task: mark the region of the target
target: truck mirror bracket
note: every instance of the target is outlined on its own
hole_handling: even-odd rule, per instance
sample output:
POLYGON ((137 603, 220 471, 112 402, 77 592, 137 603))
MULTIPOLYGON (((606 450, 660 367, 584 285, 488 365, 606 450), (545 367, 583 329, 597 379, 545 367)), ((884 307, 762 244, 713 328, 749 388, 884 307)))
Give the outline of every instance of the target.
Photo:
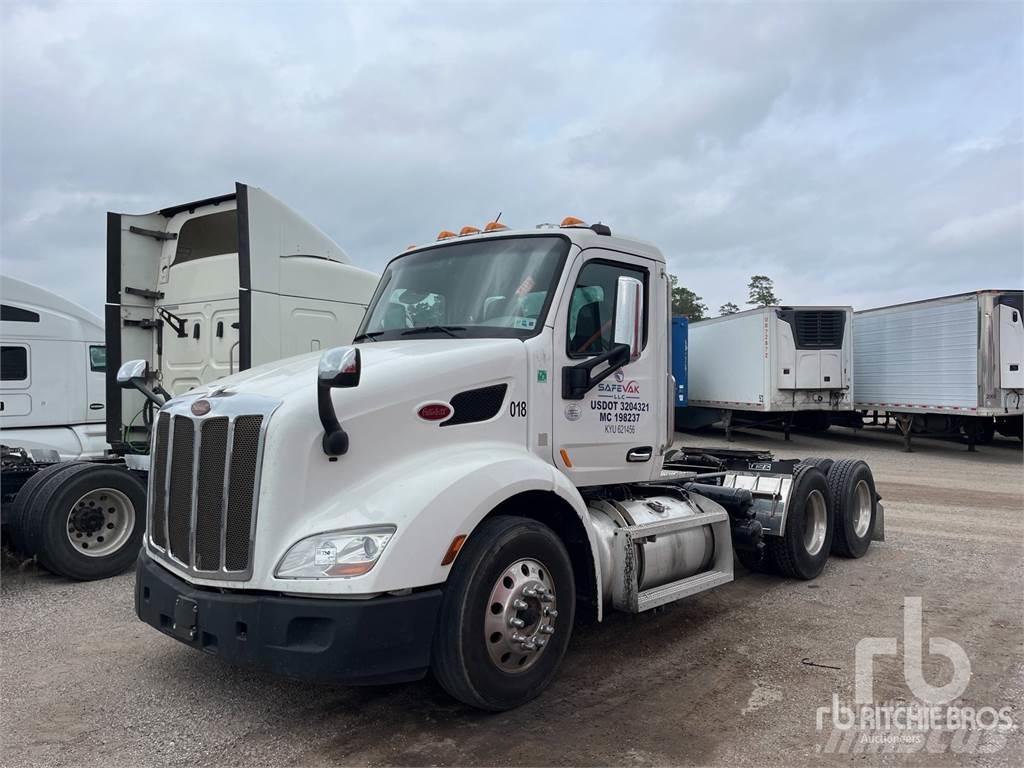
POLYGON ((318 414, 324 430, 322 441, 322 449, 328 457, 336 457, 347 453, 349 446, 349 438, 339 421, 334 406, 331 394, 332 389, 358 386, 361 370, 361 356, 357 347, 338 347, 324 351, 320 358, 317 379, 317 398, 318 414))
POLYGON ((573 366, 565 366, 562 370, 562 399, 580 400, 594 387, 612 373, 630 362, 630 347, 626 344, 615 344, 608 352, 589 358, 573 366), (595 376, 592 370, 603 363, 608 363, 607 367, 595 376))

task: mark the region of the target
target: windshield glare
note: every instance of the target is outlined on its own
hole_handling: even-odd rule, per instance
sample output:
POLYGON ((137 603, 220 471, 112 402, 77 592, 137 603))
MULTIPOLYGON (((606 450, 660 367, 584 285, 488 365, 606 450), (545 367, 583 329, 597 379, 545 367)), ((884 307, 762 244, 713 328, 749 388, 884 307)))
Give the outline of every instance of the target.
POLYGON ((400 338, 407 331, 437 326, 437 330, 406 335, 414 338, 448 337, 452 336, 525 338, 534 335, 542 323, 549 293, 553 290, 570 244, 562 237, 531 236, 455 243, 400 257, 389 265, 356 338, 365 334, 377 340, 400 338))

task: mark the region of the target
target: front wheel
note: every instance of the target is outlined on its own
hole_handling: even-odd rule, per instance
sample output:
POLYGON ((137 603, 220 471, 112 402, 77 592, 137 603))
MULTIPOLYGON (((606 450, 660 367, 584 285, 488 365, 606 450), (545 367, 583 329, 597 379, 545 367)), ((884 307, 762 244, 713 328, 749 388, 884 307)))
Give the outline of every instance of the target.
POLYGON ((575 604, 575 585, 570 559, 563 544, 548 526, 523 517, 501 516, 483 521, 460 552, 446 584, 434 640, 432 670, 438 681, 455 699, 484 710, 501 711, 520 706, 540 694, 552 681, 567 647, 573 627, 575 604))

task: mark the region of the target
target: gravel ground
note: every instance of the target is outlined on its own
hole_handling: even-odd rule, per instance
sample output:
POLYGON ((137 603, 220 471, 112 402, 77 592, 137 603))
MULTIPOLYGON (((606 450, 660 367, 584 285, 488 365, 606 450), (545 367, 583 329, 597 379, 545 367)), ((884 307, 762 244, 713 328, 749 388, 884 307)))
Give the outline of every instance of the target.
MULTIPOLYGON (((877 764, 1018 766, 1024 764, 1024 744, 1019 731, 981 745, 990 753, 827 754, 827 732, 816 731, 815 710, 829 705, 834 692, 847 702, 853 699, 855 644, 864 636, 902 637, 904 596, 923 597, 924 638, 945 637, 964 647, 973 672, 962 703, 976 707, 1012 707, 1015 721, 1024 722, 1024 663, 1021 578, 1024 553, 1022 466, 1020 444, 1000 441, 971 455, 955 442, 916 440, 916 453, 901 453, 897 436, 877 430, 835 430, 822 437, 795 436, 787 445, 778 432, 739 432, 735 446, 768 448, 780 456, 860 456, 870 461, 886 506, 886 541, 858 562, 832 558, 823 575, 810 584, 738 571, 736 582, 647 616, 613 615, 605 624, 578 629, 556 684, 541 698, 514 712, 488 716, 455 704, 432 682, 378 688, 338 688, 281 680, 257 671, 236 668, 176 643, 134 619, 131 574, 95 583, 70 583, 28 566, 5 566, 0 594, 2 653, 2 737, 4 765, 144 766, 183 765, 650 765, 877 764)), ((910 699, 900 660, 896 657, 876 662, 875 700, 910 699)), ((949 681, 951 666, 925 649, 924 675, 935 686, 949 681)), ((722 433, 679 436, 682 444, 723 444, 722 433)))

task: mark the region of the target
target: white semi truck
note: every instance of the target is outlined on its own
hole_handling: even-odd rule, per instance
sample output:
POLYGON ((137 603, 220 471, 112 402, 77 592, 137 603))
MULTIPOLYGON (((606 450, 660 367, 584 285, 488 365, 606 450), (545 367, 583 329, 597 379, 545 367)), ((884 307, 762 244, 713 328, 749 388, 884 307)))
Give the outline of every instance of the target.
POLYGON ((0 352, 2 356, 0 375, 0 443, 22 449, 26 456, 39 460, 66 460, 104 456, 107 448, 105 433, 105 345, 102 321, 82 307, 37 286, 0 274, 0 352))
POLYGON ((1024 292, 1017 290, 985 290, 859 311, 854 316, 854 400, 858 411, 894 420, 904 439, 904 450, 911 450, 912 434, 964 434, 972 451, 976 442, 990 442, 996 430, 1008 437, 1022 438, 1024 419, 1024 292))
POLYGON ((680 426, 692 428, 722 421, 729 440, 734 425, 781 425, 788 441, 791 427, 819 432, 829 428, 831 414, 852 411, 854 379, 853 340, 853 309, 848 306, 768 306, 689 324, 689 382, 688 407, 680 412, 680 426))
MULTIPOLYGON (((125 570, 135 561, 143 537, 150 434, 154 412, 171 396, 256 365, 350 341, 377 282, 377 275, 352 266, 340 248, 317 228, 262 189, 239 183, 233 193, 178 205, 143 215, 107 214, 107 297, 105 313, 106 401, 105 437, 111 451, 89 461, 53 463, 36 460, 24 452, 4 451, 4 523, 16 549, 37 559, 48 570, 75 579, 103 578, 125 570), (121 390, 114 375, 123 359, 137 360, 139 389, 121 390)), ((38 374, 67 389, 64 398, 78 397, 79 383, 68 367, 52 359, 38 374)), ((10 450, 20 447, 17 435, 5 433, 0 439, 10 450)), ((89 402, 105 399, 90 378, 89 402)))
MULTIPOLYGON (((607 226, 567 219, 559 226, 512 232, 493 222, 403 253, 388 263, 353 344, 254 368, 175 398, 159 409, 153 441, 147 536, 137 565, 136 608, 140 620, 194 648, 233 661, 257 663, 289 676, 354 683, 412 680, 432 671, 452 696, 479 708, 504 711, 536 696, 552 681, 579 617, 601 618, 607 610, 644 611, 732 581, 734 552, 744 564, 806 579, 819 575, 830 552, 860 557, 885 528, 870 469, 863 461, 781 460, 751 452, 674 452, 669 281, 661 251, 645 243, 613 236, 607 226)), ((127 363, 118 374, 123 386, 146 386, 132 379, 141 366, 127 363)))

